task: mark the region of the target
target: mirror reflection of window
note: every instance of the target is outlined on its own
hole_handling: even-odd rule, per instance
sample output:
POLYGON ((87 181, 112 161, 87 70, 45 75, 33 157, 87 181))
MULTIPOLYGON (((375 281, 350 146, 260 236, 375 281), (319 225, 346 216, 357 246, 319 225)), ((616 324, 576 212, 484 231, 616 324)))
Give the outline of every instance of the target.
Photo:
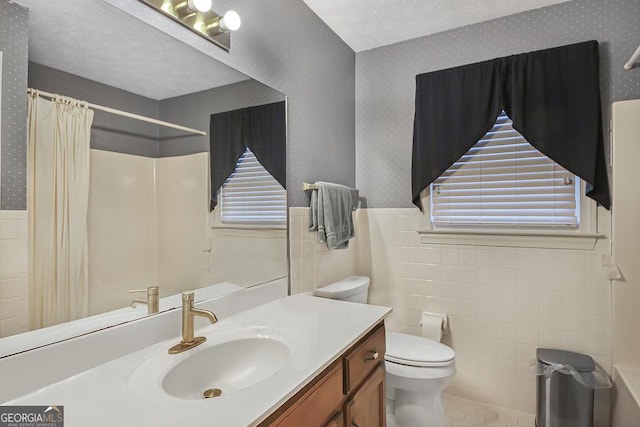
POLYGON ((237 162, 235 170, 222 187, 220 198, 221 219, 223 223, 232 224, 259 225, 286 225, 287 215, 287 198, 286 191, 261 164, 250 149, 246 148, 244 153, 237 162))

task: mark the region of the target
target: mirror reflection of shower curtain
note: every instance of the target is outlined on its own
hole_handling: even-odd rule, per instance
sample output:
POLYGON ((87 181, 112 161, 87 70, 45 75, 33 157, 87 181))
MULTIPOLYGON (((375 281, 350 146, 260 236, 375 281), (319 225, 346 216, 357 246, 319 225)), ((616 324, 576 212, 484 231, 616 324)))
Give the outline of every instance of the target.
POLYGON ((31 329, 48 326, 86 316, 88 309, 88 272, 87 221, 90 169, 90 132, 94 112, 87 108, 86 104, 70 98, 57 96, 50 101, 31 93, 28 104, 28 179, 29 249, 29 316, 31 329))

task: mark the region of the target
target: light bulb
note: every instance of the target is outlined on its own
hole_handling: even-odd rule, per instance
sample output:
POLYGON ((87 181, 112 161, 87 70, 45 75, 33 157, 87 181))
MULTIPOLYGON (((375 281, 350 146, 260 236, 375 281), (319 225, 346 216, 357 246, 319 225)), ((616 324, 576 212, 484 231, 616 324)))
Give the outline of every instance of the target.
POLYGON ((223 18, 220 21, 220 28, 224 31, 234 31, 239 29, 241 25, 241 19, 238 13, 232 10, 225 13, 223 18))
POLYGON ((206 12, 210 10, 211 10, 212 4, 212 0, 188 0, 188 7, 193 11, 206 12))

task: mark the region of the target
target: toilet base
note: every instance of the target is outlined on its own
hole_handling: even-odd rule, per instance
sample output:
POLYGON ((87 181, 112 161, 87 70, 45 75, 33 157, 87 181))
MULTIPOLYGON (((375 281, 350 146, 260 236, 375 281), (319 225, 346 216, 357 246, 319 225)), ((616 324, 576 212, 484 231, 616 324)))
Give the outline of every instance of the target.
POLYGON ((444 427, 446 424, 445 416, 441 401, 441 392, 425 393, 408 392, 397 388, 394 393, 389 393, 387 400, 387 427, 444 427))

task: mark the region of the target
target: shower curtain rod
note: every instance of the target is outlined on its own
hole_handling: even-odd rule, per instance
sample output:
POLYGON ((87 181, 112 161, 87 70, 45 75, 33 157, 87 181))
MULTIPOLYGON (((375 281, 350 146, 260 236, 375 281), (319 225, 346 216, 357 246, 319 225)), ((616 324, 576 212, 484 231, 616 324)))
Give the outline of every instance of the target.
MULTIPOLYGON (((103 111, 108 113, 146 122, 187 132, 199 135, 206 136, 207 132, 183 126, 172 123, 159 120, 140 115, 103 106, 91 103, 87 103, 88 107, 97 110, 103 111)), ((32 88, 28 88, 27 92, 30 93, 36 92, 40 97, 54 98, 56 94, 51 93, 32 88)))

